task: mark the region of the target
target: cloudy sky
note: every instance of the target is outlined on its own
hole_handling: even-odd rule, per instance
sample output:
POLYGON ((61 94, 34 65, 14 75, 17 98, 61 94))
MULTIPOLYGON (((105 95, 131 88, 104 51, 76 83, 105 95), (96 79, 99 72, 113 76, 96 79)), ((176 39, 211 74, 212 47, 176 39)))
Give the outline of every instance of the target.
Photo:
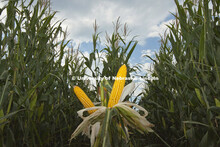
MULTIPOLYGON (((95 19, 99 27, 98 33, 99 31, 101 34, 101 40, 104 40, 106 32, 110 34, 113 32, 113 23, 120 17, 121 24, 127 23, 128 27, 131 32, 130 37, 137 36, 136 39, 139 42, 130 60, 130 64, 134 64, 141 63, 145 69, 149 69, 150 65, 150 60, 142 56, 146 54, 153 57, 155 52, 159 51, 160 43, 160 34, 163 34, 166 29, 166 25, 172 22, 174 18, 170 13, 175 13, 176 9, 175 5, 174 0, 51 0, 51 6, 52 10, 57 11, 56 18, 58 20, 65 20, 63 23, 63 27, 67 27, 68 33, 68 39, 71 39, 73 44, 77 47, 80 44, 80 50, 84 53, 88 55, 92 48, 92 42, 93 26, 95 19)), ((2 0, 0 4, 1 8, 4 5, 2 0)), ((105 44, 103 41, 103 45, 105 44)))
POLYGON ((170 12, 175 13, 175 5, 174 0, 61 0, 51 0, 51 6, 53 10, 58 11, 57 16, 56 14, 57 19, 65 19, 63 26, 68 28, 68 36, 70 40, 71 38, 76 45, 80 44, 81 51, 85 52, 89 52, 92 47, 92 40, 93 26, 95 19, 99 27, 99 31, 104 39, 105 32, 112 33, 113 29, 113 22, 116 22, 117 18, 120 17, 121 24, 127 23, 128 26, 131 31, 130 36, 139 36, 135 39, 137 39, 139 43, 131 59, 130 63, 136 64, 137 63, 141 63, 145 65, 145 68, 149 67, 149 60, 142 58, 143 54, 147 54, 153 56, 155 51, 159 51, 158 50, 160 46, 159 41, 159 35, 165 31, 166 27, 165 25, 172 21, 173 17, 170 12))

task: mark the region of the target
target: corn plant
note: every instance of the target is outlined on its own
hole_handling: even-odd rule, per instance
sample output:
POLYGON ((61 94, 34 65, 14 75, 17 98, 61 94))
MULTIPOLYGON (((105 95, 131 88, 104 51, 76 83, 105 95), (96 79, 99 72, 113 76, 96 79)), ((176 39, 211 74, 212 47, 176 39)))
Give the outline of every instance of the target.
MULTIPOLYGON (((142 134, 154 131, 150 128, 154 126, 144 118, 149 114, 145 109, 134 103, 128 102, 123 102, 126 96, 132 92, 134 88, 134 83, 131 83, 124 87, 125 83, 125 79, 127 74, 127 69, 126 65, 122 65, 118 71, 116 78, 109 97, 108 103, 102 102, 100 106, 95 106, 85 93, 79 87, 75 86, 74 91, 78 98, 82 103, 84 105, 85 109, 78 111, 78 115, 83 119, 82 123, 78 126, 71 136, 71 140, 77 137, 80 133, 85 134, 90 138, 91 142, 91 146, 132 146, 129 136, 128 129, 133 128, 137 130, 142 134), (141 114, 132 108, 133 106, 140 111, 145 113, 141 114), (89 115, 85 117, 83 114, 86 111, 88 111, 89 115)), ((101 100, 105 101, 108 96, 101 95, 101 100)), ((105 87, 103 87, 102 90, 103 91, 105 87)))
MULTIPOLYGON (((138 67, 136 66, 130 67, 129 60, 138 42, 133 38, 129 41, 126 40, 129 34, 128 33, 128 28, 126 24, 124 24, 124 27, 122 32, 120 31, 121 27, 120 21, 119 17, 114 25, 114 32, 113 32, 110 37, 106 32, 106 44, 104 48, 100 48, 101 41, 100 37, 100 33, 98 33, 98 26, 96 22, 95 22, 94 26, 93 43, 93 50, 88 58, 84 56, 85 64, 88 69, 92 72, 92 76, 95 77, 110 77, 111 82, 113 81, 112 77, 117 74, 117 70, 122 64, 126 64, 126 65, 128 69, 128 78, 130 75, 130 73, 137 71, 138 67), (98 68, 101 65, 103 65, 103 69, 98 68), (94 65, 94 67, 91 66, 94 65)), ((100 81, 97 81, 97 83, 96 87, 100 87, 100 81)))
MULTIPOLYGON (((150 116, 149 120, 156 125, 155 131, 169 144, 173 146, 220 146, 220 131, 219 127, 220 123, 220 107, 219 103, 220 99, 220 32, 220 0, 201 0, 197 1, 185 0, 182 6, 177 0, 175 1, 177 8, 177 14, 173 14, 176 18, 175 23, 168 25, 168 32, 161 40, 161 45, 159 53, 156 54, 156 59, 153 60, 154 64, 154 70, 152 76, 157 77, 159 80, 147 81, 147 83, 149 88, 145 90, 145 94, 142 98, 141 105, 150 111, 150 116)), ((145 140, 141 143, 147 142, 151 144, 163 145, 153 135, 145 140)))
MULTIPOLYGON (((79 122, 75 113, 80 107, 74 97, 70 84, 75 83, 86 86, 86 85, 76 79, 72 79, 73 76, 85 74, 85 67, 83 67, 83 61, 79 59, 76 52, 68 46, 69 42, 66 38, 66 33, 62 28, 62 21, 54 22, 53 19, 56 13, 49 10, 48 4, 40 1, 35 2, 34 0, 28 1, 9 0, 7 4, 0 10, 8 12, 4 19, 0 21, 0 142, 1 146, 66 146, 69 142, 67 136, 71 135, 71 131, 75 128, 79 122)), ((85 144, 83 139, 74 142, 78 144, 85 144)))
POLYGON ((127 41, 127 37, 129 36, 129 30, 126 23, 124 24, 123 28, 121 28, 120 19, 121 18, 118 18, 114 26, 114 31, 111 35, 111 36, 106 33, 106 39, 107 43, 105 48, 101 50, 103 51, 102 52, 106 53, 106 62, 104 59, 103 64, 102 76, 110 76, 115 75, 117 74, 117 70, 122 64, 126 64, 128 69, 128 76, 130 76, 130 73, 135 71, 139 68, 137 66, 131 67, 130 68, 129 62, 128 62, 132 54, 135 49, 138 42, 134 39, 136 38, 134 36, 131 40, 127 41), (119 29, 123 29, 123 31, 121 33, 119 29))

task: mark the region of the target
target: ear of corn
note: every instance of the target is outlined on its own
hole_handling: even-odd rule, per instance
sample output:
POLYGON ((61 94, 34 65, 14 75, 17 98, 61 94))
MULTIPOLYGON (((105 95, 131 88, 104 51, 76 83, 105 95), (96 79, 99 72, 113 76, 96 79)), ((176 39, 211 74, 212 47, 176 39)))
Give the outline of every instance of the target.
POLYGON ((110 96, 108 104, 108 107, 112 107, 116 104, 117 104, 119 100, 123 90, 125 84, 125 80, 127 73, 127 68, 125 64, 121 66, 117 74, 116 79, 113 86, 110 96))
MULTIPOLYGON (((94 105, 87 95, 85 93, 80 87, 76 86, 74 86, 74 92, 78 98, 85 108, 95 107, 94 106, 94 105)), ((92 113, 96 111, 97 110, 89 110, 88 112, 91 114, 92 113)))

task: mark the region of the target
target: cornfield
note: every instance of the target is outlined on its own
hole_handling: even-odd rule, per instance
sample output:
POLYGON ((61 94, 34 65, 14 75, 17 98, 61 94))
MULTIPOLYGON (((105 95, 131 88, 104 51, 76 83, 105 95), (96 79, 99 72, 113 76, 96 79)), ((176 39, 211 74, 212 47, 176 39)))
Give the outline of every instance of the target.
POLYGON ((151 58, 153 66, 152 75, 156 79, 144 81, 147 86, 136 99, 129 99, 135 86, 131 80, 114 80, 113 77, 130 77, 132 73, 141 71, 141 66, 130 64, 130 59, 138 43, 136 39, 127 40, 127 27, 125 23, 122 33, 120 20, 116 20, 114 32, 106 37, 107 44, 104 48, 100 48, 99 43, 100 38, 96 21, 94 25, 93 48, 88 57, 70 45, 71 41, 67 39, 67 31, 62 26, 63 20, 55 21, 56 12, 50 9, 50 1, 41 1, 9 0, 5 6, 0 9, 1 17, 4 10, 6 14, 0 22, 0 146, 37 146, 96 146, 216 146, 220 146, 220 14, 220 0, 200 0, 196 1, 184 0, 182 6, 178 0, 175 0, 177 11, 174 15, 175 21, 167 26, 167 30, 161 38, 161 44, 160 49, 155 58, 151 58), (90 77, 111 77, 110 80, 97 80, 93 83, 85 80, 80 80, 74 77, 90 77), (105 54, 105 59, 98 55, 105 54), (88 134, 80 136, 80 132, 88 134), (91 72, 91 75, 87 75, 87 71, 91 72), (102 70, 98 65, 103 65, 102 70))
MULTIPOLYGON (((157 126, 156 131, 166 142, 172 146, 220 146, 220 130, 219 125, 220 107, 219 103, 220 93, 220 27, 220 1, 215 1, 202 0, 195 3, 191 1, 185 1, 183 5, 179 5, 179 1, 175 0, 177 11, 175 23, 169 25, 168 28, 169 32, 162 37, 160 51, 156 55, 156 59, 153 59, 154 65, 154 70, 152 75, 158 78, 158 80, 148 81, 148 89, 145 89, 145 93, 140 104, 151 111, 150 120, 157 126)), ((157 143, 149 138, 148 142, 157 143)))

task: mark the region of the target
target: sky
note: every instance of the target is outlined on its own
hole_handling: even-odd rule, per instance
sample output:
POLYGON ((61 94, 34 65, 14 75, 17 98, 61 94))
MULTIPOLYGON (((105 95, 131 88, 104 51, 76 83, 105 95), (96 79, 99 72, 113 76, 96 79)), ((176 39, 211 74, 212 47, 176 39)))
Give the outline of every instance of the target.
MULTIPOLYGON (((167 28, 166 25, 172 22, 175 19, 171 13, 175 13, 176 9, 175 5, 174 0, 51 0, 51 9, 58 12, 55 16, 56 20, 64 20, 63 25, 62 23, 63 28, 67 28, 68 34, 68 39, 72 40, 72 44, 77 48, 79 46, 80 51, 84 53, 85 55, 89 55, 93 47, 92 42, 93 27, 95 20, 99 27, 98 31, 100 35, 103 47, 104 47, 105 43, 105 36, 106 32, 110 35, 113 31, 113 25, 117 20, 120 16, 120 22, 122 25, 126 23, 128 27, 130 32, 129 36, 131 37, 137 36, 135 39, 139 42, 134 51, 134 52, 129 61, 130 64, 134 65, 139 64, 143 64, 143 69, 147 70, 150 69, 151 62, 149 58, 144 57, 145 54, 149 55, 154 58, 155 52, 158 52, 160 45, 160 35, 164 35, 163 34, 167 28)), ((5 2, 1 0, 0 4, 1 8, 5 2)), ((3 12, 4 13, 1 17, 7 14, 3 12)))
POLYGON ((174 0, 61 0, 51 0, 51 6, 52 10, 57 11, 56 18, 59 20, 65 20, 63 23, 63 27, 67 27, 68 33, 68 38, 72 40, 73 44, 76 46, 80 45, 79 48, 81 51, 87 54, 92 50, 92 42, 93 26, 95 19, 99 27, 98 31, 102 35, 100 35, 102 42, 104 42, 105 34, 106 32, 110 34, 113 32, 113 25, 120 16, 121 24, 127 23, 129 30, 131 31, 130 36, 137 36, 136 39, 139 42, 129 62, 133 65, 138 64, 143 64, 143 69, 149 69, 150 65, 150 60, 144 56, 145 54, 149 55, 153 57, 155 53, 159 50, 160 44, 160 34, 162 35, 166 29, 166 25, 172 22, 174 18, 171 13, 175 13, 175 5, 174 0))

